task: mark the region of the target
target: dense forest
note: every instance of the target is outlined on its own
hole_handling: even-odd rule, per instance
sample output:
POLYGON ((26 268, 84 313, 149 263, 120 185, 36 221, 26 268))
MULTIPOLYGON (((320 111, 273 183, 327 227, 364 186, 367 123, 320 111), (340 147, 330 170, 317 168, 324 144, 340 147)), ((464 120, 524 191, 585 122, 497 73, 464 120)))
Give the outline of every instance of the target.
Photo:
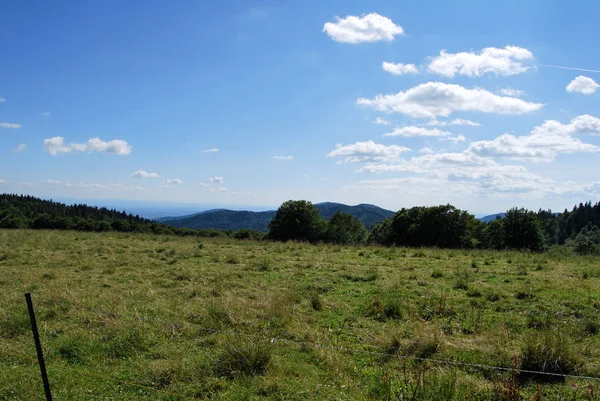
POLYGON ((328 219, 324 218, 318 208, 309 201, 288 201, 282 204, 270 222, 267 234, 250 229, 228 230, 178 228, 113 209, 93 207, 83 204, 69 205, 30 196, 3 194, 0 198, 0 228, 59 229, 63 230, 135 232, 161 234, 207 236, 230 236, 241 239, 267 239, 283 241, 293 240, 342 244, 354 244, 367 243, 390 246, 503 249, 525 249, 533 251, 543 251, 552 246, 564 245, 581 254, 600 254, 600 203, 580 203, 570 211, 566 209, 561 213, 554 213, 550 210, 532 211, 514 208, 489 223, 482 222, 467 212, 450 205, 404 208, 375 226, 369 231, 360 219, 348 213, 338 211, 328 219))
POLYGON ((221 233, 215 230, 191 230, 172 227, 147 219, 129 214, 112 209, 93 207, 83 204, 69 205, 49 200, 44 200, 31 196, 22 195, 0 194, 0 228, 11 228, 54 229, 104 232, 105 231, 132 232, 179 235, 220 235, 221 233))

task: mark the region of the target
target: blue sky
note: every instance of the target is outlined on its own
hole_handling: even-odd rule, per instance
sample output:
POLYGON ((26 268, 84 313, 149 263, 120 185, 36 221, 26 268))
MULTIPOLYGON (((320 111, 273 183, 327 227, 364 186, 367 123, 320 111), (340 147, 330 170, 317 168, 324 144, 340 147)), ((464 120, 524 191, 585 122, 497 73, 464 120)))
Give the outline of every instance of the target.
POLYGON ((498 212, 513 206, 561 210, 576 203, 600 198, 600 89, 600 54, 596 52, 600 6, 597 2, 521 1, 490 2, 474 1, 341 1, 320 2, 262 1, 189 1, 15 2, 3 4, 0 21, 0 190, 63 199, 120 200, 242 207, 276 206, 288 199, 375 204, 395 210, 404 207, 450 203, 474 213, 498 212))

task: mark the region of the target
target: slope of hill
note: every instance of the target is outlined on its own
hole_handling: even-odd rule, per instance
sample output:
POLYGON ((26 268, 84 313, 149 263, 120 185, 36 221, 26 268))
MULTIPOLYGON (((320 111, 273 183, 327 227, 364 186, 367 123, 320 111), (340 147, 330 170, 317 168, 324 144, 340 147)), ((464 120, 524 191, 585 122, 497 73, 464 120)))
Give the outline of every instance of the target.
MULTIPOLYGON (((245 228, 262 231, 267 231, 269 222, 275 216, 276 210, 259 212, 247 211, 236 211, 224 209, 217 209, 181 217, 169 220, 165 219, 159 219, 162 223, 176 227, 183 228, 201 228, 206 229, 210 228, 226 230, 235 230, 245 228)), ((327 202, 314 205, 325 219, 330 219, 337 211, 348 213, 362 221, 369 230, 377 223, 385 219, 394 215, 394 212, 379 207, 374 205, 364 204, 353 206, 338 203, 327 202)))
POLYGON ((498 214, 494 214, 488 215, 477 219, 485 223, 488 223, 495 220, 499 217, 502 218, 506 217, 506 213, 496 213, 498 214))

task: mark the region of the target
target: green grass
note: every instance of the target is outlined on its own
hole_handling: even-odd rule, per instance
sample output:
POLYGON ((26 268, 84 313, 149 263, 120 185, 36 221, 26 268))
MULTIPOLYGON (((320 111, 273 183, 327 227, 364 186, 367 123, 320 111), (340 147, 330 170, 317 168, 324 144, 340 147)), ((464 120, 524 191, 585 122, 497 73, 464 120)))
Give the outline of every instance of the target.
POLYGON ((541 255, 511 252, 361 247, 244 241, 222 238, 203 239, 116 233, 107 234, 0 229, 0 400, 44 400, 23 293, 31 291, 55 399, 94 400, 178 400, 177 394, 198 399, 332 400, 339 399, 425 400, 598 399, 600 383, 573 379, 555 380, 529 374, 512 374, 464 365, 440 364, 421 359, 434 359, 600 377, 600 322, 600 259, 556 252, 541 255))

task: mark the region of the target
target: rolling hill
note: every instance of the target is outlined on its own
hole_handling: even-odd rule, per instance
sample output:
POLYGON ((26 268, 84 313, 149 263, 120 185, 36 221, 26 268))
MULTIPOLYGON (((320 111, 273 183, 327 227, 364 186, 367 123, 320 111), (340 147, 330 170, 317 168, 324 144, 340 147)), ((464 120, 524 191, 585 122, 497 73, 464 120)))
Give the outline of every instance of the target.
MULTIPOLYGON (((180 228, 212 228, 226 230, 234 230, 246 228, 266 232, 270 221, 276 214, 275 210, 258 212, 248 211, 237 211, 225 209, 216 209, 190 215, 173 218, 164 218, 160 219, 161 223, 180 228)), ((361 204, 353 206, 338 203, 327 202, 314 205, 325 219, 330 219, 337 211, 348 213, 361 220, 366 227, 370 229, 377 223, 385 219, 394 215, 393 211, 387 210, 374 205, 366 204, 361 204)))

